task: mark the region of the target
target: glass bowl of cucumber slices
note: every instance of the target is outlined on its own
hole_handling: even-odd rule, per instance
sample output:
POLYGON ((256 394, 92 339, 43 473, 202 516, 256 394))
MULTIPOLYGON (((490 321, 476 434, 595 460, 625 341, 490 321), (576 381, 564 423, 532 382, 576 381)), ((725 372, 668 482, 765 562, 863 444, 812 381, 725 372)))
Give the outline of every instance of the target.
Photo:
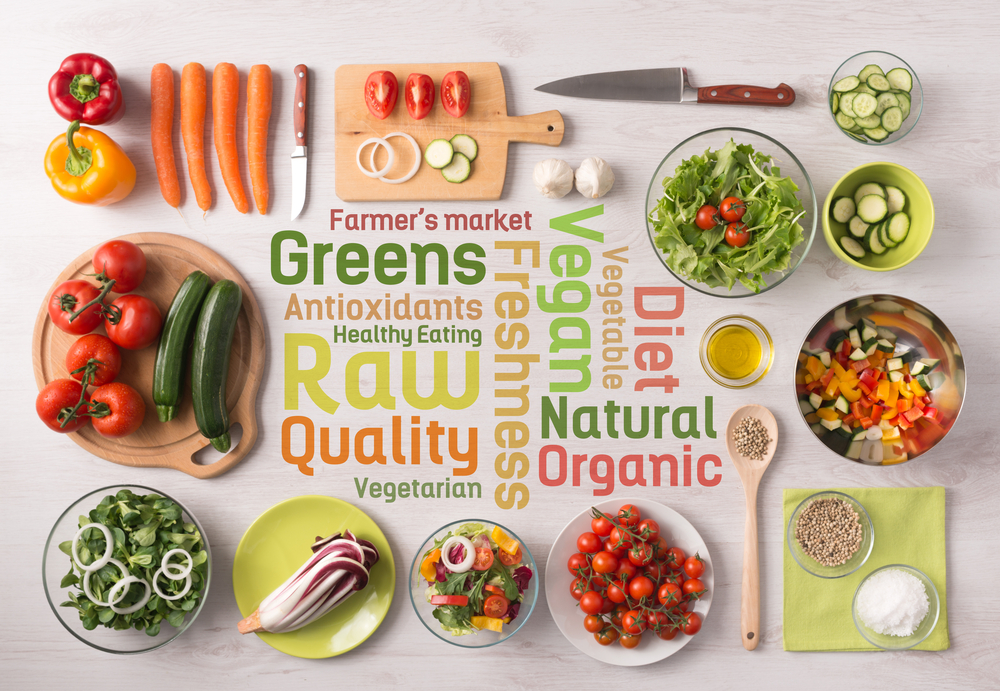
POLYGON ((929 190, 914 172, 900 165, 887 162, 873 162, 854 168, 839 179, 828 194, 821 214, 824 237, 833 253, 845 263, 870 271, 891 271, 907 265, 921 254, 929 242, 935 223, 934 205, 929 190))
POLYGON ((870 145, 881 145, 901 140, 916 124, 922 112, 922 88, 915 72, 910 65, 897 56, 883 51, 868 51, 854 55, 841 64, 831 79, 828 95, 829 110, 836 125, 849 139, 870 145))
POLYGON ((794 376, 794 389, 802 419, 821 443, 840 457, 868 465, 897 465, 925 454, 944 439, 956 422, 964 401, 966 373, 962 351, 949 328, 927 308, 907 298, 874 293, 849 300, 826 313, 811 328, 800 349, 794 376))

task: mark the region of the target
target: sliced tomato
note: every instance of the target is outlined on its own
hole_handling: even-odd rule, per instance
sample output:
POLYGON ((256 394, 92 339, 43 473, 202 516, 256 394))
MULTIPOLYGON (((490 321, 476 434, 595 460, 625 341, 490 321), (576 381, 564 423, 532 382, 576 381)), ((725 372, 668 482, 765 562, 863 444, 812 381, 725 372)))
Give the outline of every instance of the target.
POLYGON ((484 547, 476 549, 475 559, 471 568, 476 571, 486 571, 494 564, 494 555, 492 550, 488 547, 484 547))
POLYGON ((386 119, 392 112, 396 104, 398 96, 398 82, 395 76, 391 71, 383 70, 378 70, 369 75, 366 82, 364 92, 366 105, 373 116, 381 120, 386 119))
POLYGON ((501 587, 493 585, 488 584, 483 587, 488 592, 499 595, 504 595, 504 591, 501 587))
POLYGON ((484 601, 484 615, 493 618, 502 618, 507 612, 509 606, 509 602, 503 595, 492 595, 484 601))
POLYGON ((426 74, 413 73, 408 76, 404 88, 404 98, 408 114, 412 119, 419 120, 425 118, 430 112, 435 102, 435 92, 433 80, 426 74))
POLYGON ((508 566, 512 566, 521 563, 523 559, 523 555, 520 546, 519 546, 515 554, 511 555, 504 550, 499 550, 499 556, 501 563, 508 566))
POLYGON ((469 107, 471 96, 471 85, 468 77, 463 71, 454 71, 446 74, 441 83, 441 102, 447 113, 453 117, 461 117, 465 115, 469 107))
POLYGON ((445 605, 466 606, 468 603, 468 597, 464 595, 432 595, 430 601, 431 605, 445 605))

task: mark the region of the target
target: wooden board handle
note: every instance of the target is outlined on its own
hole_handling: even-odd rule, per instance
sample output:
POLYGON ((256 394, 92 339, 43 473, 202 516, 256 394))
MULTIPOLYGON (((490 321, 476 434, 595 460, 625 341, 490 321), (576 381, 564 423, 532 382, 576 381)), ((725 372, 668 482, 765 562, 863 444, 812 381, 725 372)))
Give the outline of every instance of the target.
POLYGON ((293 115, 293 120, 295 131, 295 141, 297 146, 306 146, 306 119, 308 76, 308 72, 307 67, 303 64, 295 66, 294 71, 296 82, 293 115))
POLYGON ((698 103, 730 104, 786 107, 795 102, 795 93, 793 89, 782 82, 777 88, 771 88, 743 85, 730 85, 703 87, 698 89, 698 103))
POLYGON ((560 111, 553 110, 530 115, 509 117, 504 122, 504 128, 510 141, 531 143, 555 146, 560 144, 564 135, 564 123, 560 111))
POLYGON ((213 478, 226 472, 241 461, 254 445, 258 434, 258 428, 252 402, 248 411, 241 406, 234 410, 232 424, 240 424, 242 428, 242 435, 239 442, 227 452, 225 456, 213 463, 204 465, 195 462, 194 458, 197 453, 210 444, 208 439, 199 435, 194 437, 195 445, 188 449, 188 458, 186 462, 170 466, 194 477, 201 479, 213 478))
POLYGON ((752 489, 746 488, 747 483, 745 480, 746 514, 741 599, 741 630, 743 647, 747 650, 755 650, 760 639, 760 597, 757 510, 756 503, 757 488, 755 483, 752 489))

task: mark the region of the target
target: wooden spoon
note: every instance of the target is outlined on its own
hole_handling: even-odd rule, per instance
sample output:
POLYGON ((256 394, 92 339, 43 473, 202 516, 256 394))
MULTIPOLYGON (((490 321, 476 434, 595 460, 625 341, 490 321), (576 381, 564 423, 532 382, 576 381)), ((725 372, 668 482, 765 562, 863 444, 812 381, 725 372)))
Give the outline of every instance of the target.
POLYGON ((757 516, 757 494, 760 481, 773 457, 778 439, 777 421, 768 409, 760 405, 746 405, 735 410, 727 424, 726 433, 727 451, 740 477, 745 493, 746 511, 744 557, 742 580, 741 629, 743 647, 748 650, 755 650, 759 642, 760 612, 760 595, 757 516), (745 417, 754 417, 762 422, 771 440, 768 444, 762 460, 754 460, 744 457, 737 450, 733 436, 734 430, 745 417))

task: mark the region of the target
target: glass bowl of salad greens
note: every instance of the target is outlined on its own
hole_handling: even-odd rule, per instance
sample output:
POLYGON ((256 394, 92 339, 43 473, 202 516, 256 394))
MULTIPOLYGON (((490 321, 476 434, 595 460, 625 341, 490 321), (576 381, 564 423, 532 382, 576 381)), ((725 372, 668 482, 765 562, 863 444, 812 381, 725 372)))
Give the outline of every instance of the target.
POLYGON ((101 651, 118 654, 136 654, 159 649, 180 636, 197 618, 208 595, 212 561, 207 538, 198 520, 188 509, 166 494, 145 486, 116 485, 89 492, 69 506, 56 521, 46 542, 42 567, 43 583, 47 601, 62 625, 76 638, 101 651), (108 550, 108 535, 114 544, 108 550))
POLYGON ((480 648, 495 645, 511 637, 527 622, 537 603, 539 578, 537 566, 526 544, 509 529, 497 523, 478 519, 465 519, 450 523, 437 530, 417 549, 409 574, 410 599, 417 616, 428 630, 442 640, 459 647, 480 648))
POLYGON ((646 197, 646 225, 652 248, 668 271, 693 290, 718 297, 741 298, 764 293, 788 279, 809 252, 816 232, 817 202, 811 179, 798 159, 775 139, 753 130, 738 128, 719 128, 701 132, 679 143, 663 158, 652 177, 646 197))

